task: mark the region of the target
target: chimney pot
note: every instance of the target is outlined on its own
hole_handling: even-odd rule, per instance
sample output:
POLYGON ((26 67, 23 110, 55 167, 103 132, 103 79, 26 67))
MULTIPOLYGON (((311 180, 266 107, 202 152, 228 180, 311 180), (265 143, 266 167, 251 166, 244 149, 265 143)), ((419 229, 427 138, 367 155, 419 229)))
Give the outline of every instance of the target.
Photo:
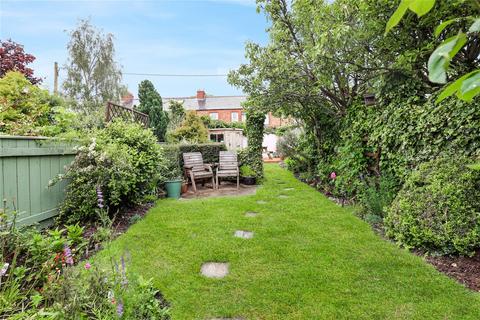
POLYGON ((206 95, 204 90, 197 90, 197 96, 196 94, 197 100, 204 100, 206 99, 206 95))

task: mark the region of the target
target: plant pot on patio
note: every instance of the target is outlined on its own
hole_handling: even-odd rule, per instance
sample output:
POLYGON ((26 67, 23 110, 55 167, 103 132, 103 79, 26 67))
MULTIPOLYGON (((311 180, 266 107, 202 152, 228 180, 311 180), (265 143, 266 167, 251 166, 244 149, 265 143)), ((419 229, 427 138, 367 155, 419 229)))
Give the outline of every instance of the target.
POLYGON ((167 193, 167 197, 170 198, 176 198, 176 199, 180 198, 182 185, 183 180, 181 179, 179 179, 175 180, 165 181, 165 188, 167 193))
POLYGON ((183 194, 187 192, 188 190, 188 182, 186 181, 182 181, 181 190, 181 194, 183 194))
POLYGON ((256 177, 255 173, 252 168, 248 165, 242 165, 240 168, 240 173, 241 179, 243 184, 248 185, 255 185, 256 183, 256 177))
POLYGON ((180 198, 183 179, 182 178, 182 173, 178 159, 178 155, 175 153, 170 153, 172 154, 167 153, 166 156, 165 190, 167 194, 167 198, 176 198, 176 199, 180 198))
POLYGON ((256 183, 256 177, 242 177, 242 183, 245 185, 255 185, 256 183))

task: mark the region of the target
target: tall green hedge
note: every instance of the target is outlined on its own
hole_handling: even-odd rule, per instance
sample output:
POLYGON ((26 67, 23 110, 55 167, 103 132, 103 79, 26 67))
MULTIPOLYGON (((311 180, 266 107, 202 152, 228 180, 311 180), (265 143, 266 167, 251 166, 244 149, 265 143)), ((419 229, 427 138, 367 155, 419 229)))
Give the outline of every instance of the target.
POLYGON ((250 166, 252 170, 256 173, 256 177, 260 179, 263 178, 263 168, 262 149, 264 130, 265 114, 258 112, 254 112, 250 111, 247 113, 246 126, 246 133, 248 141, 247 155, 244 160, 244 164, 250 166))
POLYGON ((219 161, 219 151, 226 151, 227 149, 224 143, 207 143, 205 144, 162 144, 162 148, 168 153, 176 152, 178 155, 178 160, 181 167, 183 167, 183 159, 182 154, 189 152, 198 152, 202 153, 203 159, 205 163, 214 163, 219 161))

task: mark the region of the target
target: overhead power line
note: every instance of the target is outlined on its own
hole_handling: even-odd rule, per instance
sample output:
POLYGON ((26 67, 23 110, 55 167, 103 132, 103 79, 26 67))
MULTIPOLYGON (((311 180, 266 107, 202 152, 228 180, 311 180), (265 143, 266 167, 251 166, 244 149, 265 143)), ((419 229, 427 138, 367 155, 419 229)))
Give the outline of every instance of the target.
POLYGON ((225 77, 229 75, 225 74, 169 74, 149 73, 136 73, 124 72, 123 75, 128 75, 147 76, 167 77, 225 77))

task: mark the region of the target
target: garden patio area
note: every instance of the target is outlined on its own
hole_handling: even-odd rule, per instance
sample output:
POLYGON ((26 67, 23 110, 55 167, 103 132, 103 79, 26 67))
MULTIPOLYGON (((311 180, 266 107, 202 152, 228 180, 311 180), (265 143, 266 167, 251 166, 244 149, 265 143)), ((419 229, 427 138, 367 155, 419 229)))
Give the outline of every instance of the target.
POLYGON ((312 188, 296 180, 292 174, 275 164, 267 164, 265 168, 266 180, 254 195, 193 199, 189 201, 160 200, 150 212, 98 255, 95 263, 127 253, 130 258, 129 270, 137 272, 146 278, 153 278, 154 284, 170 303, 173 319, 422 319, 478 319, 480 296, 438 272, 419 257, 380 238, 367 223, 354 216, 351 209, 340 207, 312 188), (229 273, 223 278, 207 278, 199 272, 205 262, 228 262, 229 273), (253 237, 248 239, 234 236, 236 231, 253 231, 253 237))

